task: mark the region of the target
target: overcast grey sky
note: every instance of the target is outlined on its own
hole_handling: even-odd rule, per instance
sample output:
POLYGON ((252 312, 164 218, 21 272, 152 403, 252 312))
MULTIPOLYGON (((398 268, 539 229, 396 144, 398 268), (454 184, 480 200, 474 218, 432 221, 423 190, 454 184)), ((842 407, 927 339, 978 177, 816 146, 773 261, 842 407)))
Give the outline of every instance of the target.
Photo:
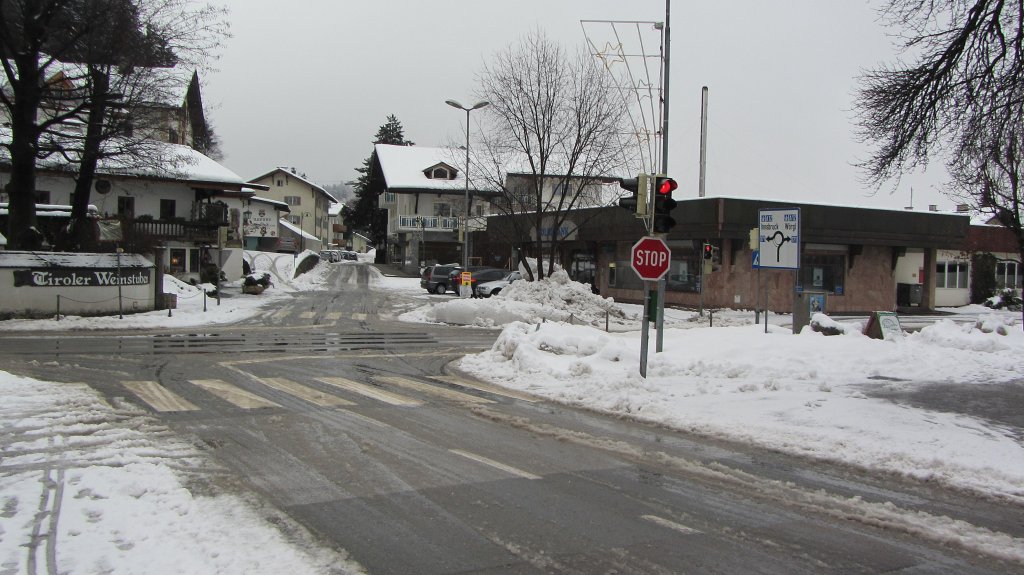
MULTIPOLYGON (((354 180, 357 168, 372 150, 372 137, 391 113, 403 123, 406 137, 420 145, 437 146, 464 139, 464 113, 445 105, 446 98, 470 104, 480 69, 494 54, 537 27, 570 48, 586 42, 579 20, 664 20, 665 0, 522 0, 498 2, 482 0, 391 0, 326 2, 322 0, 227 0, 233 37, 227 40, 215 72, 205 75, 204 99, 222 143, 226 165, 247 180, 279 166, 293 166, 321 185, 354 180)), ((707 194, 901 208, 909 205, 912 186, 914 207, 921 210, 934 203, 947 210, 953 203, 935 191, 942 178, 928 175, 906 178, 894 195, 887 188, 875 195, 861 183, 854 162, 868 151, 854 137, 852 103, 859 71, 895 58, 895 50, 875 11, 879 0, 803 0, 672 1, 669 172, 681 182, 681 197, 697 197, 701 86, 710 88, 707 194)))

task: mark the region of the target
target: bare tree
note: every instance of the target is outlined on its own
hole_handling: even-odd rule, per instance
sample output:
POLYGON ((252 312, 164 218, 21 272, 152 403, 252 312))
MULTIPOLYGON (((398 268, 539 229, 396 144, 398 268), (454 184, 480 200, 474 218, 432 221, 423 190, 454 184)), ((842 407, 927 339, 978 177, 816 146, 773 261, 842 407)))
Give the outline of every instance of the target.
POLYGON ((492 104, 483 110, 484 127, 476 157, 474 178, 485 183, 474 187, 499 191, 493 204, 499 213, 520 216, 510 218, 514 231, 513 244, 519 246, 529 244, 533 233, 539 246, 539 261, 547 260, 547 270, 538 264, 538 277, 552 274, 564 236, 558 233, 542 234, 541 229, 559 230, 572 223, 570 216, 580 208, 598 206, 602 201, 595 192, 605 181, 628 166, 631 158, 628 154, 636 148, 623 144, 627 115, 613 80, 595 60, 582 52, 570 54, 539 30, 524 37, 519 43, 499 52, 480 74, 479 96, 492 104), (509 178, 509 174, 519 174, 527 177, 509 178))
MULTIPOLYGON (((176 63, 200 66, 226 34, 224 10, 180 0, 2 0, 0 55, 4 65, 6 85, 0 96, 12 119, 11 142, 5 143, 12 158, 9 230, 12 249, 37 249, 40 238, 35 230, 35 162, 60 153, 69 166, 78 165, 70 229, 65 245, 79 245, 97 162, 107 157, 119 157, 122 164, 159 167, 168 159, 153 156, 157 147, 146 141, 145 116, 133 114, 133 110, 168 100, 167 94, 178 92, 191 78, 159 71, 176 63)), ((206 148, 216 142, 206 125, 192 127, 206 148)), ((201 105, 191 113, 202 114, 201 105)))
POLYGON ((982 213, 990 213, 1016 235, 1020 257, 1024 260, 1020 181, 1022 173, 1021 145, 1024 132, 1024 2, 1008 2, 1004 0, 889 0, 881 12, 891 25, 903 30, 903 51, 915 61, 909 66, 892 66, 864 73, 858 103, 860 136, 876 146, 872 156, 861 164, 869 181, 877 186, 942 156, 952 179, 952 194, 982 213))

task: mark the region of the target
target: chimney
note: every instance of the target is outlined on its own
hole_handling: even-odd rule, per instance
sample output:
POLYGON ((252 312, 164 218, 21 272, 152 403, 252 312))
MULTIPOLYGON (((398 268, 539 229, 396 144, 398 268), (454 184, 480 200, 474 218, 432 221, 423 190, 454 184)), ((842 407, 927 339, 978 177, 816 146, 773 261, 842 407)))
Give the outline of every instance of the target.
POLYGON ((970 206, 967 204, 958 204, 956 210, 959 213, 968 213, 970 210, 970 206))
POLYGON ((938 210, 938 206, 934 204, 930 204, 928 209, 932 212, 937 212, 938 210))

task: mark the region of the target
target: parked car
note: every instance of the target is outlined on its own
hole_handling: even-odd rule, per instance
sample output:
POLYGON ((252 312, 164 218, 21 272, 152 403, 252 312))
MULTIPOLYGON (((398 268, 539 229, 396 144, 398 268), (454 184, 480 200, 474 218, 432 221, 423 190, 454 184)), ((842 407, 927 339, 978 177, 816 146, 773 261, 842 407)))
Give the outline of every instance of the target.
POLYGON ((357 261, 358 259, 356 252, 345 250, 340 252, 341 259, 347 261, 357 261))
POLYGON ((522 279, 522 274, 518 271, 507 272, 507 270, 502 270, 507 273, 500 279, 482 282, 475 286, 474 293, 479 297, 489 297, 496 294, 513 282, 522 279))
POLYGON ((320 250, 320 256, 323 261, 330 262, 337 262, 341 261, 341 253, 337 250, 320 250))
POLYGON ((456 264, 446 264, 425 267, 421 276, 420 286, 430 292, 440 294, 444 294, 453 284, 450 275, 452 271, 461 268, 456 264))
MULTIPOLYGON (((500 269, 487 266, 471 266, 467 269, 471 274, 470 293, 475 295, 474 289, 478 283, 482 281, 486 282, 501 278, 508 274, 508 270, 500 269)), ((460 265, 450 273, 450 284, 456 292, 461 284, 461 274, 463 270, 460 265)))

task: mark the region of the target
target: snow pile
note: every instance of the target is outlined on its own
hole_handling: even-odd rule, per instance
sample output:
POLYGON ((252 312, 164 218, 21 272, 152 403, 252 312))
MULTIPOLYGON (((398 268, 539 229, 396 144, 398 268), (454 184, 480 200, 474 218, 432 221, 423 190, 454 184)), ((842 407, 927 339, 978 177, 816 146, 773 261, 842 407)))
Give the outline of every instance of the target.
POLYGON ((518 322, 534 324, 550 321, 603 326, 606 320, 618 326, 635 324, 638 318, 636 314, 625 311, 611 299, 593 294, 589 285, 572 281, 564 271, 558 270, 552 275, 537 281, 521 280, 514 282, 493 297, 484 299, 458 299, 442 302, 430 307, 418 309, 402 316, 402 320, 486 327, 500 326, 518 322))
POLYGON ((912 393, 928 383, 980 385, 1020 381, 1024 376, 1024 335, 1004 335, 942 321, 896 341, 870 339, 855 329, 846 329, 844 335, 828 336, 809 330, 794 336, 789 328, 754 326, 666 330, 663 354, 650 351, 646 379, 639 376, 639 339, 636 333, 609 334, 593 327, 551 323, 540 325, 513 323, 505 328, 491 350, 463 358, 460 368, 488 381, 564 403, 772 449, 932 480, 1024 503, 1024 449, 1010 428, 963 414, 918 409, 882 398, 888 392, 912 393))

